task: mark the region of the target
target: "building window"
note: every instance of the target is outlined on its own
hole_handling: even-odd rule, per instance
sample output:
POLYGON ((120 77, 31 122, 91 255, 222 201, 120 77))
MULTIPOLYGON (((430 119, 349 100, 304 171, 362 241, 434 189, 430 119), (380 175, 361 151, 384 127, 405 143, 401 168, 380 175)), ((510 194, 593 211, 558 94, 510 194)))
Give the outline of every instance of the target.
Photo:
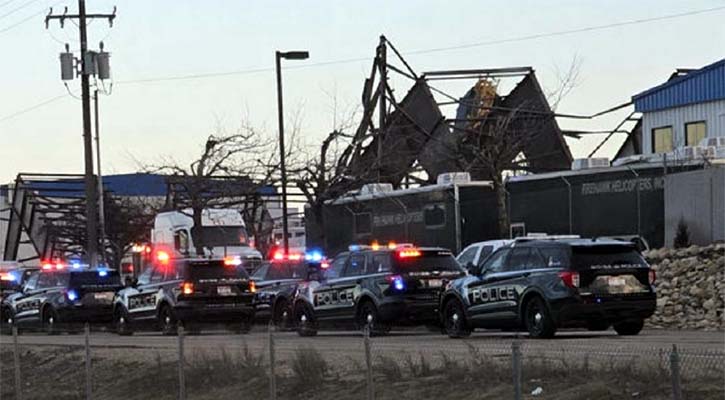
POLYGON ((698 146, 701 141, 707 136, 706 127, 706 121, 698 121, 698 122, 685 123, 686 143, 687 146, 698 146))
POLYGON ((652 131, 652 147, 654 153, 664 153, 669 152, 673 150, 673 130, 671 126, 655 128, 652 131))

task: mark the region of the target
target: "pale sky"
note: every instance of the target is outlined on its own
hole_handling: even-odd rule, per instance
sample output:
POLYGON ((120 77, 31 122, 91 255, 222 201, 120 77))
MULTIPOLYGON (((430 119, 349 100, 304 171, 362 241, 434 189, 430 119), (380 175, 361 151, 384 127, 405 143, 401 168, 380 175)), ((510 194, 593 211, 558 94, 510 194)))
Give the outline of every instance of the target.
MULTIPOLYGON (((276 93, 273 68, 275 50, 310 50, 311 58, 305 61, 288 61, 285 65, 302 67, 284 71, 286 110, 302 115, 301 134, 308 145, 317 145, 333 125, 332 96, 349 109, 359 102, 364 77, 368 76, 379 34, 384 34, 403 53, 496 41, 505 42, 407 56, 416 72, 445 69, 533 66, 543 87, 556 87, 556 70, 567 68, 575 56, 581 61, 579 83, 557 109, 562 113, 591 114, 630 100, 632 95, 663 82, 676 67, 698 68, 725 57, 725 0, 582 1, 358 1, 293 1, 87 0, 88 12, 110 12, 116 4, 118 16, 112 28, 99 19, 89 26, 89 44, 95 49, 101 38, 112 55, 113 94, 101 98, 101 137, 104 174, 137 171, 140 163, 153 163, 163 154, 184 163, 191 161, 208 134, 218 125, 234 131, 242 118, 272 135, 276 134, 276 93), (700 14, 527 40, 504 41, 515 38, 646 19, 713 8, 720 8, 700 14), (200 79, 126 83, 144 79, 255 70, 262 72, 233 73, 200 79), (328 65, 324 62, 360 58, 366 60, 328 65)), ((67 42, 78 51, 77 27, 68 21, 64 30, 55 23, 46 31, 42 20, 50 4, 58 13, 65 4, 73 14, 78 2, 51 0, 0 0, 0 183, 10 183, 18 172, 83 172, 81 103, 69 95, 19 115, 15 114, 66 92, 60 77, 58 56, 67 42)), ((562 128, 611 129, 626 115, 626 111, 581 124, 560 120, 562 128)), ((592 136, 570 143, 574 156, 585 156, 602 137, 592 136)), ((611 156, 621 141, 621 136, 603 149, 602 155, 611 156)), ((408 82, 398 79, 393 82, 401 99, 408 82)), ((470 83, 447 86, 460 97, 470 83)), ((73 93, 80 93, 79 79, 68 83, 73 93)))

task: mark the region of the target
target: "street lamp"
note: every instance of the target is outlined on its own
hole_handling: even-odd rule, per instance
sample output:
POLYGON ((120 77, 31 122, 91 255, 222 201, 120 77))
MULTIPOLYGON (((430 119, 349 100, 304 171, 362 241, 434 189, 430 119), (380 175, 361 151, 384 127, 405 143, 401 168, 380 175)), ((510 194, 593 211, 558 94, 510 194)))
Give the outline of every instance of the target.
POLYGON ((281 59, 296 60, 303 60, 309 58, 309 51, 294 51, 284 52, 276 51, 275 55, 276 61, 276 68, 278 107, 279 140, 280 154, 280 167, 282 186, 282 207, 283 229, 283 241, 285 254, 289 253, 288 226, 287 201, 287 182, 285 160, 284 131, 282 86, 281 69, 281 59))

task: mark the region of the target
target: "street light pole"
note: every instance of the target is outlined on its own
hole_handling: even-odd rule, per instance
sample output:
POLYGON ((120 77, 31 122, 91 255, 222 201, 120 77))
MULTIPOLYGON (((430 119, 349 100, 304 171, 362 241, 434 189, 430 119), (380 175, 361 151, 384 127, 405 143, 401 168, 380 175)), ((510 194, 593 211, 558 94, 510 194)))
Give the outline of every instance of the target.
POLYGON ((296 51, 284 52, 276 51, 275 55, 277 87, 278 115, 279 136, 280 158, 280 167, 282 191, 283 246, 286 255, 289 251, 288 228, 287 193, 287 181, 285 159, 284 130, 283 98, 282 93, 281 59, 301 60, 308 59, 309 55, 308 51, 296 51))

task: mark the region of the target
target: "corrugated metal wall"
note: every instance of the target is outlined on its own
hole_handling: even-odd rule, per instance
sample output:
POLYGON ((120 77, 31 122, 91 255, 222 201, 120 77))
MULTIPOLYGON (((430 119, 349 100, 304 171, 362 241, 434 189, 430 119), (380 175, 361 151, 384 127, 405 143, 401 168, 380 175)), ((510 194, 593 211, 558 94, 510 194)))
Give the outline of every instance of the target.
POLYGON ((692 104, 725 99, 725 60, 721 60, 682 77, 674 79, 664 84, 634 96, 635 110, 639 112, 648 112, 692 104))
POLYGON ((675 147, 680 147, 685 145, 685 124, 691 122, 706 121, 707 137, 725 136, 725 100, 716 101, 696 104, 664 110, 646 113, 643 116, 643 144, 642 149, 644 154, 648 154, 652 153, 652 129, 661 127, 672 126, 674 134, 673 142, 675 147))
POLYGON ((716 241, 725 240, 725 167, 721 167, 696 171, 673 174, 665 177, 665 246, 671 246, 676 235, 678 222, 683 219, 688 226, 690 240, 693 244, 706 245, 716 241))

